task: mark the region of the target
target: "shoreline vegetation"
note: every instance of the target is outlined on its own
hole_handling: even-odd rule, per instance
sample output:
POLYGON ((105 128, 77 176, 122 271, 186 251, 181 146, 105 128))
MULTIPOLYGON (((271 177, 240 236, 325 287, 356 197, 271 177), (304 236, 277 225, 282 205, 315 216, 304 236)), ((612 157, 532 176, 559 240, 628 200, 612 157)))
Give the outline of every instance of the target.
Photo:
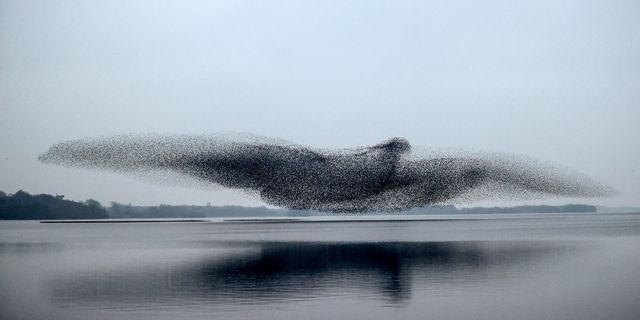
MULTIPOLYGON (((20 190, 13 194, 6 194, 0 190, 0 220, 52 220, 65 219, 69 220, 78 219, 136 219, 159 218, 205 218, 228 217, 301 217, 321 215, 334 215, 329 213, 261 207, 227 206, 168 205, 148 206, 141 206, 112 202, 107 208, 94 199, 79 202, 65 199, 63 195, 54 195, 44 194, 32 195, 27 192, 20 190)), ((399 215, 467 214, 510 213, 562 213, 595 212, 599 211, 596 206, 583 204, 570 204, 561 206, 535 205, 508 207, 479 207, 459 208, 452 205, 433 206, 395 212, 392 214, 399 215)), ((388 212, 381 212, 367 215, 388 214, 388 212)))

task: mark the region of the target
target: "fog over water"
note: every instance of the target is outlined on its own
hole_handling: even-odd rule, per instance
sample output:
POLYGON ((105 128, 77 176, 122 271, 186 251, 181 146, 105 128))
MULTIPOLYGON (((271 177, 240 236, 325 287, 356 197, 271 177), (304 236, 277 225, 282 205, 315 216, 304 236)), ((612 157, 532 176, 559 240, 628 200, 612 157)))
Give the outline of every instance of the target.
MULTIPOLYGON (((0 190, 11 195, 19 190, 73 200, 140 206, 179 205, 262 206, 268 203, 227 189, 146 183, 124 175, 40 163, 37 157, 63 141, 128 134, 200 135, 248 132, 318 149, 334 150, 375 145, 397 136, 423 148, 520 156, 570 169, 619 192, 610 197, 504 201, 484 200, 464 205, 484 207, 539 204, 560 205, 582 203, 595 206, 640 206, 640 1, 569 0, 565 1, 359 0, 259 0, 139 0, 117 1, 0 0, 0 190)), ((284 221, 231 222, 213 218, 199 222, 46 224, 35 221, 0 221, 0 320, 213 319, 453 319, 503 320, 524 319, 597 320, 640 320, 640 214, 573 214, 438 215, 438 219, 391 221, 386 216, 366 217, 372 221, 341 221, 341 217, 302 217, 284 221)), ((31 213, 46 213, 44 208, 33 205, 31 213)), ((113 153, 125 158, 140 151, 113 153)), ((343 190, 329 190, 344 198, 343 190)), ((112 159, 99 153, 98 160, 112 159)))
POLYGON ((640 242, 640 214, 547 214, 543 215, 486 215, 480 219, 461 216, 435 221, 303 222, 240 223, 219 221, 187 223, 85 224, 41 224, 35 221, 7 221, 0 223, 0 310, 7 319, 172 319, 176 318, 203 319, 217 318, 268 319, 296 318, 385 319, 393 318, 422 319, 426 316, 442 319, 520 319, 525 318, 568 319, 636 319, 640 314, 640 256, 636 253, 640 242))
POLYGON ((145 205, 169 204, 262 205, 260 201, 229 191, 216 191, 152 185, 117 175, 47 166, 36 159, 52 145, 67 140, 125 133, 207 134, 221 132, 249 132, 317 148, 340 148, 373 145, 393 137, 403 137, 416 146, 468 149, 513 153, 569 167, 619 191, 619 196, 596 200, 592 204, 640 206, 640 125, 640 89, 639 1, 588 0, 515 2, 504 0, 472 1, 263 1, 241 0, 201 1, 150 0, 110 1, 0 0, 0 179, 0 190, 11 193, 21 189, 34 193, 63 194, 73 200, 95 199, 107 204, 112 201, 145 205))

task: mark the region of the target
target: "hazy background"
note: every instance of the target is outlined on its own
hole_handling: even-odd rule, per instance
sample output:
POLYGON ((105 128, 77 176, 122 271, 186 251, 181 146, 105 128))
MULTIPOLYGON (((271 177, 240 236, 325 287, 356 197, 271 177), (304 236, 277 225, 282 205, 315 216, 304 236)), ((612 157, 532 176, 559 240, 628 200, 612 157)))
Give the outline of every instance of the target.
MULTIPOLYGON (((149 185, 125 176, 44 165, 36 157, 54 143, 73 138, 135 132, 202 133, 232 131, 250 132, 319 147, 342 147, 373 144, 393 136, 403 136, 415 145, 480 149, 523 154, 572 167, 620 190, 620 196, 581 202, 610 205, 640 205, 640 2, 634 1, 428 1, 14 1, 0 0, 0 190, 12 193, 21 188, 33 193, 60 193, 69 198, 144 204, 261 204, 230 191, 212 191, 149 185)), ((567 199, 547 202, 571 202, 567 199)))

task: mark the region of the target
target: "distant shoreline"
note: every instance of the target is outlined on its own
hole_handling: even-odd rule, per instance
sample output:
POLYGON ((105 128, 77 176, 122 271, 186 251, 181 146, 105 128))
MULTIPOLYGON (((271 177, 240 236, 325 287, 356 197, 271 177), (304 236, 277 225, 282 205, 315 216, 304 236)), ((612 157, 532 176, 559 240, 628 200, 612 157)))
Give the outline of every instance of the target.
POLYGON ((451 214, 447 215, 443 214, 421 215, 366 215, 338 216, 316 216, 292 218, 284 217, 262 217, 240 218, 220 218, 198 219, 155 219, 151 218, 145 219, 97 219, 89 220, 85 219, 73 220, 44 220, 38 222, 45 224, 125 224, 130 223, 134 224, 139 223, 209 223, 232 224, 258 224, 281 223, 368 223, 395 222, 434 222, 467 221, 506 220, 516 219, 521 220, 565 216, 614 215, 640 214, 640 212, 634 213, 625 212, 621 213, 575 212, 577 213, 517 213, 507 214, 503 213, 489 214, 451 214))
MULTIPOLYGON (((187 222, 195 222, 199 220, 217 218, 242 219, 256 218, 260 219, 269 218, 292 219, 306 217, 333 217, 343 215, 357 217, 372 217, 388 215, 399 216, 407 216, 475 214, 513 214, 522 213, 533 214, 556 213, 595 213, 601 211, 596 206, 584 204, 570 204, 557 206, 543 205, 536 205, 505 207, 479 207, 459 208, 452 205, 439 205, 394 212, 344 213, 329 213, 313 211, 272 208, 263 207, 174 205, 142 206, 112 202, 109 206, 104 206, 97 201, 91 199, 80 202, 68 200, 61 195, 51 195, 45 194, 33 195, 21 190, 12 195, 0 191, 0 220, 41 220, 52 221, 47 223, 54 223, 61 220, 78 220, 85 221, 89 220, 122 219, 123 222, 109 222, 119 223, 152 222, 146 219, 169 219, 173 222, 180 220, 187 222)), ((602 207, 602 212, 616 212, 616 208, 602 207)), ((634 212, 633 207, 620 207, 626 212, 634 212)), ((159 220, 153 222, 166 222, 159 220)))
POLYGON ((193 220, 189 219, 177 220, 154 220, 150 219, 140 220, 117 220, 103 219, 85 220, 80 219, 76 220, 46 220, 40 221, 40 223, 49 224, 81 224, 85 223, 92 224, 90 223, 96 224, 119 223, 177 223, 200 222, 206 222, 206 220, 193 220))

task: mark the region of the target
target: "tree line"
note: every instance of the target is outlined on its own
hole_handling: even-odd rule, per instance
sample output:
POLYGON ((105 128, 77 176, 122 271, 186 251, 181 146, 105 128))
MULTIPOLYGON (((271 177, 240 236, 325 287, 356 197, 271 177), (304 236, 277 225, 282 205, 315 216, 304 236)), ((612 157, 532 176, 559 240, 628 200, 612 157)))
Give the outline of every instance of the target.
POLYGON ((20 190, 13 194, 6 194, 0 190, 0 219, 5 220, 38 220, 61 219, 99 219, 108 218, 107 211, 98 201, 91 199, 82 202, 78 202, 64 199, 64 195, 52 195, 44 194, 32 195, 24 191, 20 190))
MULTIPOLYGON (((109 207, 103 207, 98 201, 91 199, 79 202, 64 199, 64 195, 51 195, 45 194, 33 195, 21 190, 13 194, 6 194, 0 190, 0 220, 43 220, 66 219, 97 219, 114 218, 119 219, 134 218, 197 218, 220 217, 268 217, 281 216, 285 217, 319 215, 324 214, 319 212, 269 208, 265 207, 175 205, 141 206, 112 202, 109 207)), ((596 206, 580 204, 570 204, 561 206, 537 205, 533 206, 499 207, 482 207, 458 208, 452 205, 432 206, 396 212, 384 212, 376 214, 478 214, 501 213, 559 213, 582 212, 597 212, 596 206)))

